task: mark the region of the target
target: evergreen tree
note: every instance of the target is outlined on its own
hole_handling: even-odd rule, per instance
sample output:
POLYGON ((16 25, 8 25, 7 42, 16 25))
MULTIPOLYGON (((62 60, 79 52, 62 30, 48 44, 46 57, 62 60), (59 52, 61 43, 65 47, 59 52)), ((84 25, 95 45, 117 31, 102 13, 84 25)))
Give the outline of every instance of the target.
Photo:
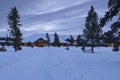
POLYGON ((84 53, 85 52, 86 42, 86 40, 82 39, 82 45, 81 49, 84 53))
POLYGON ((108 43, 109 44, 113 43, 113 40, 114 36, 112 31, 109 31, 105 32, 102 36, 104 43, 108 43))
POLYGON ((49 47, 50 42, 50 38, 48 33, 47 32, 46 37, 48 45, 49 47))
POLYGON ((20 15, 19 15, 17 10, 16 7, 12 7, 14 8, 11 8, 11 10, 8 15, 8 22, 10 34, 11 37, 14 38, 13 43, 13 49, 14 47, 15 51, 23 49, 21 47, 22 38, 22 34, 19 28, 20 25, 21 27, 20 20, 20 15))
POLYGON ((120 21, 116 22, 111 25, 111 31, 116 34, 118 34, 120 31, 120 21))
POLYGON ((72 35, 70 35, 70 42, 72 46, 74 42, 74 39, 72 35))
POLYGON ((94 8, 92 5, 91 8, 89 12, 88 11, 88 16, 86 17, 85 28, 83 30, 83 35, 85 39, 86 42, 87 40, 87 44, 90 44, 91 45, 92 53, 94 53, 94 44, 99 42, 99 38, 102 32, 101 28, 98 26, 98 16, 96 12, 95 13, 94 8))
POLYGON ((106 23, 107 22, 111 20, 112 20, 113 17, 117 15, 119 15, 119 17, 118 20, 120 20, 120 16, 119 12, 120 14, 120 0, 109 0, 108 3, 108 9, 109 9, 105 14, 104 19, 103 17, 100 21, 100 26, 103 27, 106 23))
POLYGON ((113 51, 119 51, 119 47, 120 35, 120 22, 116 22, 111 25, 111 30, 114 36, 113 40, 114 44, 113 49, 114 47, 113 51))
POLYGON ((77 40, 77 46, 80 46, 82 41, 81 36, 82 35, 78 35, 77 40))
POLYGON ((118 36, 114 36, 114 40, 113 43, 114 43, 113 47, 113 51, 119 51, 119 40, 118 36))
POLYGON ((55 31, 54 38, 54 43, 53 41, 54 46, 60 46, 60 43, 59 38, 57 33, 55 31))

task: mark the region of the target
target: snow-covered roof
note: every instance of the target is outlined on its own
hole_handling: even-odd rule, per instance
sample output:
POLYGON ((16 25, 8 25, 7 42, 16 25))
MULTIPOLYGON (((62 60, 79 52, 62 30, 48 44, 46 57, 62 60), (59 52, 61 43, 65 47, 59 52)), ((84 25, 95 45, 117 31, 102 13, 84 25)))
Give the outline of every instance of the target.
MULTIPOLYGON (((40 38, 44 38, 42 39, 46 40, 46 34, 35 34, 33 35, 32 35, 23 39, 23 42, 29 42, 27 41, 33 42, 39 39, 40 38)), ((70 35, 61 35, 57 34, 59 35, 59 39, 61 43, 66 43, 68 41, 65 41, 66 39, 70 37, 70 35)), ((50 41, 51 43, 54 42, 54 35, 53 34, 49 34, 50 38, 50 41)), ((76 39, 77 35, 73 35, 74 39, 76 39)))

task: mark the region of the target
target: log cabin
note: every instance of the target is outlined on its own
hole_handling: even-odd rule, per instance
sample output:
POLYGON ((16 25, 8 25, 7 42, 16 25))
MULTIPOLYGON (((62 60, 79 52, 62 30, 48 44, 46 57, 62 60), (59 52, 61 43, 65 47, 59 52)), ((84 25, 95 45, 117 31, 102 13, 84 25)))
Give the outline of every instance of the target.
POLYGON ((43 47, 48 45, 48 42, 42 38, 39 38, 39 39, 33 42, 32 45, 35 46, 43 47))

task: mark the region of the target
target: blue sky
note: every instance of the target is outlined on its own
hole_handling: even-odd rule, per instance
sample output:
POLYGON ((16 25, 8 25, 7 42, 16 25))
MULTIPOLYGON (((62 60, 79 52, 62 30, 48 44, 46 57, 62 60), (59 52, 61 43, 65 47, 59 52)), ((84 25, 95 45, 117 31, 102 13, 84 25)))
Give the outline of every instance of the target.
POLYGON ((7 22, 7 18, 6 18, 8 13, 11 9, 11 7, 16 6, 21 16, 21 24, 24 25, 20 27, 20 28, 24 34, 24 36, 28 36, 34 34, 51 33, 57 32, 60 34, 81 34, 84 26, 85 21, 85 17, 86 17, 89 10, 90 10, 90 6, 93 5, 95 9, 99 16, 99 18, 103 17, 104 14, 107 9, 107 4, 108 0, 0 0, 0 11, 1 9, 0 16, 0 35, 7 34, 7 30, 8 26, 7 22))

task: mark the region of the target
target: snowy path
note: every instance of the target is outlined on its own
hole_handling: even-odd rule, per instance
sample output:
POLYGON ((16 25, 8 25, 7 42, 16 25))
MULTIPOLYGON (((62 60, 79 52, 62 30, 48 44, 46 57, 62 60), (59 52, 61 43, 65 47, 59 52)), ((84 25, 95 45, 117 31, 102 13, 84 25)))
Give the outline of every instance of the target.
POLYGON ((68 51, 63 48, 49 48, 45 47, 47 48, 36 48, 30 49, 32 48, 26 48, 22 51, 17 53, 12 52, 7 54, 7 53, 0 54, 1 62, 0 60, 0 65, 3 65, 0 70, 0 80, 120 80, 120 53, 113 53, 111 50, 111 49, 97 48, 96 51, 98 51, 94 54, 90 53, 82 53, 80 49, 81 48, 74 48, 74 47, 69 50, 68 51), (104 51, 102 50, 104 49, 104 51), (8 61, 7 59, 8 57, 8 61))

